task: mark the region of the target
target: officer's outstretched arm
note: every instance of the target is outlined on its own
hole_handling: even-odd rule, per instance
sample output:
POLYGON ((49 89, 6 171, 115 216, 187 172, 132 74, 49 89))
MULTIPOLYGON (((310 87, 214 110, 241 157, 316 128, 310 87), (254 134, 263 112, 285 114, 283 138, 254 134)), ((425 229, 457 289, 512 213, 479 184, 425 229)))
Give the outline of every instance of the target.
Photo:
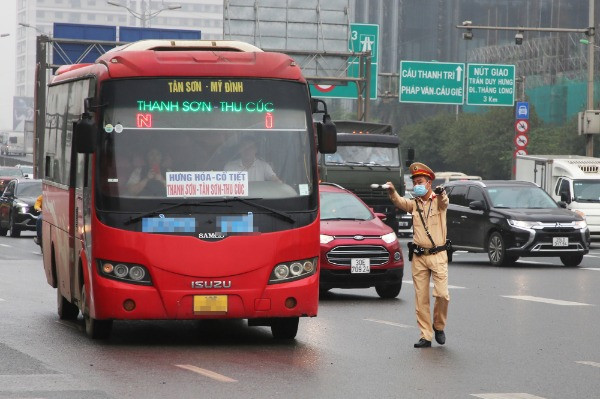
POLYGON ((388 195, 391 201, 397 208, 401 209, 406 212, 412 212, 413 208, 414 202, 400 196, 397 192, 392 182, 387 182, 386 185, 388 185, 387 192, 388 190, 388 195))

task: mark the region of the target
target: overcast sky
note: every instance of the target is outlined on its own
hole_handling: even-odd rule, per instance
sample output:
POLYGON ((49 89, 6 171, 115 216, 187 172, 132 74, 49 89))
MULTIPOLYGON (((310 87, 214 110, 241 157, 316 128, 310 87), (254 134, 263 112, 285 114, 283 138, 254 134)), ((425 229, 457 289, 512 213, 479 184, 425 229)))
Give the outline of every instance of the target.
POLYGON ((16 6, 17 0, 1 0, 0 21, 0 34, 10 33, 9 37, 0 37, 0 53, 2 57, 0 60, 0 130, 12 130, 13 123, 12 116, 12 109, 15 86, 15 51, 16 19, 16 6))

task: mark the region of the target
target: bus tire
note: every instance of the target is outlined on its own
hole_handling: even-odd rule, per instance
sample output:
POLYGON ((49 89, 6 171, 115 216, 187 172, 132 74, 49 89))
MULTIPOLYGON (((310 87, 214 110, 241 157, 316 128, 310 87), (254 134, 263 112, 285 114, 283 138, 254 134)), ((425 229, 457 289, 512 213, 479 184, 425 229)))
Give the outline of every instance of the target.
POLYGON ((112 327, 112 320, 98 320, 91 317, 89 313, 89 309, 85 287, 85 284, 81 284, 81 312, 83 316, 85 325, 85 329, 87 336, 93 339, 105 339, 109 337, 112 327))
POLYGON ((289 318, 276 318, 272 320, 271 324, 271 328, 272 334, 275 339, 294 339, 298 331, 299 317, 293 317, 289 318))
POLYGON ((8 228, 4 228, 0 226, 0 236, 6 236, 8 232, 8 228))
POLYGON ((60 291, 60 288, 57 288, 57 310, 60 320, 76 320, 79 314, 79 308, 75 305, 70 302, 64 297, 60 291))
POLYGON ((10 227, 9 225, 10 232, 10 236, 15 238, 20 237, 21 233, 21 230, 16 226, 15 225, 14 215, 11 215, 10 219, 10 227))

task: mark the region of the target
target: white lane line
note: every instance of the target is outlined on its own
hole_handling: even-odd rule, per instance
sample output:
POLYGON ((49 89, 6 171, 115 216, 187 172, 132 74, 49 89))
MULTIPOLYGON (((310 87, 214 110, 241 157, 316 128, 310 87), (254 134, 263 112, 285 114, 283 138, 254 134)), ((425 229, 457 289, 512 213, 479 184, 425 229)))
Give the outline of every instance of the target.
POLYGON ((212 371, 191 365, 174 365, 177 367, 191 371, 207 377, 215 380, 221 382, 237 382, 237 380, 228 377, 212 371))
POLYGON ((585 257, 589 257, 600 258, 600 256, 596 255, 593 255, 587 254, 583 256, 585 257))
POLYGON ((72 391, 70 390, 80 391, 89 390, 90 386, 70 375, 60 374, 29 374, 27 375, 0 375, 0 386, 3 392, 10 392, 57 391, 72 391))
POLYGON ((594 305, 583 303, 567 301, 539 297, 531 296, 502 296, 502 297, 529 301, 545 303, 557 305, 568 306, 594 306, 594 305))
POLYGON ((5 301, 4 299, 0 298, 0 302, 5 301))
MULTIPOLYGON (((449 285, 448 284, 448 289, 466 289, 466 287, 457 286, 449 285)), ((411 280, 403 280, 403 283, 412 284, 413 284, 413 281, 411 280)), ((434 284, 432 283, 430 283, 430 288, 433 288, 434 286, 434 284)))
POLYGON ((6 244, 0 244, 0 246, 10 248, 13 246, 6 244))
POLYGON ((373 319, 363 319, 363 320, 372 322, 384 324, 398 327, 405 328, 416 328, 413 326, 407 325, 393 322, 381 320, 373 319))
POLYGON ((600 268, 581 268, 579 269, 585 270, 600 271, 600 268))
POLYGON ((487 394, 470 394, 473 396, 484 399, 546 399, 541 397, 524 393, 489 393, 487 394))
POLYGON ((576 363, 584 365, 586 365, 600 368, 600 363, 588 361, 576 361, 576 363))

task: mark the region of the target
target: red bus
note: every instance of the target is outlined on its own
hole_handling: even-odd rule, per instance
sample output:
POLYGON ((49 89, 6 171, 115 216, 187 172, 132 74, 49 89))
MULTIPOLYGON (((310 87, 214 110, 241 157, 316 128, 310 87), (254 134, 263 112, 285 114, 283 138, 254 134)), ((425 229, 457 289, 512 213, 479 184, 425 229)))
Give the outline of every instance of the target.
POLYGON ((162 320, 234 318, 247 319, 249 325, 270 326, 275 338, 295 338, 300 316, 317 316, 319 235, 317 152, 335 151, 335 129, 325 111, 318 111, 318 100, 311 100, 307 83, 295 61, 285 54, 264 52, 246 43, 219 41, 148 41, 135 42, 109 51, 93 63, 60 67, 47 89, 45 131, 41 135, 44 208, 42 240, 44 267, 48 283, 57 289, 58 314, 61 319, 75 319, 82 313, 88 337, 107 338, 114 320, 162 320), (313 123, 313 112, 324 112, 323 122, 313 123))

